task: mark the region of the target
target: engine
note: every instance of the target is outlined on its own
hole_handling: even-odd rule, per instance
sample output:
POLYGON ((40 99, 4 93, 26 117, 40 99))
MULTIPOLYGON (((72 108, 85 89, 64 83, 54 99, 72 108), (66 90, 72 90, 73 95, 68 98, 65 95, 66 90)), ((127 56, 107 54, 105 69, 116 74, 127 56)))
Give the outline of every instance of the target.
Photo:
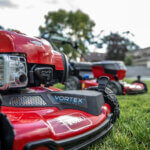
POLYGON ((41 84, 45 86, 50 86, 56 83, 61 82, 59 83, 64 83, 67 77, 68 68, 68 64, 66 56, 62 53, 59 52, 54 49, 50 43, 43 39, 39 38, 32 38, 20 33, 17 33, 9 31, 0 30, 0 90, 4 90, 28 87, 36 87, 41 85, 41 84))

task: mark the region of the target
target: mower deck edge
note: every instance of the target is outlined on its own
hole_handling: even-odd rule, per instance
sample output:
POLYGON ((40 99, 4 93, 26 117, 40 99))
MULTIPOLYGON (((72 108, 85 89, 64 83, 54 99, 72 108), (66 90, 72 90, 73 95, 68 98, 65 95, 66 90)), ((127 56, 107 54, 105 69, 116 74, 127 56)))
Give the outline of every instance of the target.
POLYGON ((66 149, 71 150, 76 150, 84 147, 88 145, 94 141, 102 137, 110 131, 113 125, 111 122, 112 114, 109 114, 107 118, 102 124, 95 128, 83 134, 72 137, 67 139, 56 141, 55 141, 51 139, 45 139, 29 143, 25 145, 24 150, 31 150, 35 147, 40 146, 47 146, 52 149, 57 149, 57 146, 61 146, 66 149))

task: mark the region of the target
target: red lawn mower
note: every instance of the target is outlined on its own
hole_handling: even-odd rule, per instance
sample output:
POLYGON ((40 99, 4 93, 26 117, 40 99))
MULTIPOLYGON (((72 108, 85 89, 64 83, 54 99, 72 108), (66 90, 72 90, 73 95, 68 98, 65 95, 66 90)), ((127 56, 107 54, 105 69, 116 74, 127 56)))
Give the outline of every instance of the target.
MULTIPOLYGON (((108 86, 113 92, 114 93, 119 95, 124 94, 139 94, 147 92, 147 85, 139 79, 142 77, 138 76, 137 78, 138 79, 131 84, 130 84, 126 82, 122 81, 126 76, 126 68, 125 64, 121 61, 103 61, 101 62, 97 62, 93 63, 87 62, 79 62, 81 63, 74 62, 70 62, 69 65, 69 77, 65 83, 66 89, 69 90, 86 89, 94 86, 98 86, 98 84, 97 79, 103 76, 105 76, 109 77, 110 80, 108 86)), ((57 42, 55 43, 67 44, 71 45, 73 48, 77 50, 78 48, 78 44, 71 41, 63 37, 61 37, 55 34, 55 32, 52 32, 54 35, 45 39, 51 42, 52 41, 57 42)))
POLYGON ((70 62, 69 65, 69 78, 68 78, 66 83, 65 84, 66 89, 69 90, 74 90, 81 89, 83 90, 87 88, 92 86, 96 86, 98 85, 97 81, 94 77, 93 73, 92 72, 92 63, 88 62, 79 62, 81 63, 74 62, 70 62))
POLYGON ((62 150, 66 149, 75 150, 79 149, 87 145, 103 136, 110 131, 114 123, 119 116, 119 105, 115 96, 107 86, 109 79, 106 77, 102 77, 98 79, 98 87, 95 87, 94 91, 82 90, 62 91, 51 86, 55 83, 64 83, 67 77, 68 67, 67 60, 64 54, 56 51, 52 45, 43 39, 39 38, 32 38, 20 33, 17 33, 9 31, 4 31, 0 30, 0 106, 0 150, 62 150))
POLYGON ((86 62, 82 63, 78 63, 74 62, 70 63, 70 76, 67 81, 66 84, 66 89, 70 90, 73 89, 90 89, 90 87, 94 86, 98 86, 98 84, 97 80, 99 77, 106 76, 110 78, 110 80, 108 86, 114 93, 119 95, 124 94, 138 94, 147 92, 147 85, 143 82, 140 80, 140 76, 138 76, 138 79, 131 84, 129 84, 125 82, 121 81, 125 78, 126 74, 126 68, 123 62, 121 61, 101 61, 103 62, 88 63, 86 62))
POLYGON ((127 71, 125 64, 121 61, 101 61, 103 62, 93 63, 92 66, 92 71, 95 78, 98 78, 102 76, 106 76, 110 78, 109 85, 108 83, 108 88, 110 88, 114 93, 119 95, 122 94, 139 94, 147 92, 147 85, 143 82, 141 80, 139 75, 137 78, 138 79, 134 81, 130 84, 126 82, 122 81, 126 76, 126 69, 127 71))

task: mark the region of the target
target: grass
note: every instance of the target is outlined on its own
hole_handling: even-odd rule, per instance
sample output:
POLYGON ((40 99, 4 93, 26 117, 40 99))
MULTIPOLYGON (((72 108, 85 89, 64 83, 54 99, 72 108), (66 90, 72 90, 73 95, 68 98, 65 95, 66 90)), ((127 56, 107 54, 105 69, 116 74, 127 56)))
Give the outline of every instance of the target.
MULTIPOLYGON (((120 106, 120 118, 118 119, 110 133, 102 139, 98 140, 91 145, 86 148, 88 150, 149 150, 150 148, 150 83, 149 81, 145 83, 147 83, 149 91, 146 94, 132 95, 117 96, 120 106)), ((64 85, 60 88, 64 89, 64 85)), ((56 86, 60 87, 60 85, 56 86)))
POLYGON ((65 85, 58 83, 59 84, 55 84, 54 87, 57 88, 62 89, 60 90, 65 90, 65 85))

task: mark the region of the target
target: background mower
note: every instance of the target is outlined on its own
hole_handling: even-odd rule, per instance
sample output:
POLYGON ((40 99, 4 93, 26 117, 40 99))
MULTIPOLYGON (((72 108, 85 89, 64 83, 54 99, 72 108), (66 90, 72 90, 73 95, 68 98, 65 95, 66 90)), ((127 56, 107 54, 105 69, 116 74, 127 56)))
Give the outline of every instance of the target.
MULTIPOLYGON (((92 63, 88 62, 83 62, 77 63, 79 62, 74 62, 70 61, 69 64, 69 77, 65 83, 65 86, 67 90, 87 89, 88 88, 94 86, 98 86, 98 84, 97 80, 99 77, 106 76, 110 78, 110 80, 108 86, 113 92, 114 93, 119 95, 124 94, 139 94, 147 92, 147 85, 143 82, 141 80, 139 75, 137 78, 137 80, 133 81, 132 84, 122 81, 126 76, 126 67, 123 61, 105 61, 92 63)), ((42 36, 52 43, 52 41, 61 44, 68 44, 72 46, 73 47, 71 48, 78 49, 78 44, 72 42, 66 38, 61 37, 56 34, 56 32, 52 32, 53 36, 48 36, 50 37, 42 36)))
POLYGON ((98 78, 102 76, 108 76, 110 79, 108 86, 114 93, 119 95, 122 94, 139 94, 147 92, 147 85, 143 82, 140 80, 140 76, 137 77, 137 80, 134 81, 130 84, 126 82, 122 81, 126 76, 126 72, 127 70, 125 65, 124 62, 120 61, 103 61, 101 62, 97 62, 92 64, 92 71, 95 78, 98 78))
POLYGON ((63 83, 67 80, 68 65, 66 57, 63 53, 57 52, 51 44, 40 38, 31 38, 23 34, 7 31, 0 31, 0 109, 0 150, 60 150, 67 149, 76 150, 81 148, 103 136, 111 129, 114 123, 119 116, 119 104, 114 94, 107 87, 109 79, 106 77, 101 77, 98 81, 98 87, 95 87, 94 91, 80 90, 66 91, 62 91, 51 86, 55 83, 63 83))
POLYGON ((147 92, 147 85, 143 82, 140 80, 140 76, 138 76, 137 80, 130 84, 127 83, 122 81, 126 76, 126 68, 123 62, 121 61, 101 61, 103 62, 87 63, 89 62, 78 63, 76 62, 70 63, 70 67, 69 76, 70 76, 65 84, 66 85, 66 89, 70 90, 73 89, 84 89, 88 88, 92 86, 98 86, 98 84, 97 80, 99 77, 106 76, 110 78, 110 80, 108 86, 114 93, 119 95, 122 94, 138 94, 147 92))
POLYGON ((94 77, 93 73, 92 72, 92 63, 88 62, 83 62, 79 63, 75 62, 70 62, 69 65, 69 78, 68 78, 66 83, 65 84, 67 90, 71 90, 75 89, 73 90, 81 89, 83 90, 87 88, 92 86, 96 86, 98 85, 97 81, 94 77))

